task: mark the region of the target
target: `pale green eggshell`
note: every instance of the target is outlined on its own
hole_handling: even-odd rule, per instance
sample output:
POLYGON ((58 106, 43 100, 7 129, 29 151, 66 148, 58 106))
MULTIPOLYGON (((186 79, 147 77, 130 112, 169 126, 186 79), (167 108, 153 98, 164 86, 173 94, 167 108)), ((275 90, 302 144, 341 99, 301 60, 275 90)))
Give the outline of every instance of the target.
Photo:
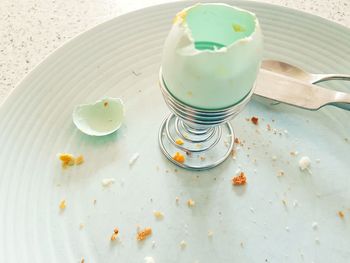
POLYGON ((109 98, 111 97, 99 100, 94 103, 90 104, 84 104, 76 106, 73 112, 73 121, 77 128, 82 132, 88 135, 95 136, 102 136, 110 134, 116 131, 121 127, 124 117, 124 106, 123 101, 119 98, 109 98))
POLYGON ((167 88, 171 94, 184 103, 197 108, 206 109, 220 109, 232 106, 243 100, 250 92, 254 86, 259 69, 262 57, 263 39, 258 20, 253 13, 225 4, 198 4, 185 9, 177 14, 173 25, 164 44, 162 60, 162 69, 163 79, 167 88), (234 27, 243 28, 242 33, 234 27))

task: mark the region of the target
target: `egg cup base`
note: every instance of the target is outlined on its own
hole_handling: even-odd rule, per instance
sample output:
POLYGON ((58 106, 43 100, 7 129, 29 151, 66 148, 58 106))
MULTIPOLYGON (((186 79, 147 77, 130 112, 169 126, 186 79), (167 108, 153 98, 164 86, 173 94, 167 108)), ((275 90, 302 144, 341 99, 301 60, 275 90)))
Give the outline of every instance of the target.
POLYGON ((215 167, 224 162, 231 154, 234 144, 234 133, 231 124, 228 122, 212 127, 200 129, 201 128, 193 128, 189 126, 183 121, 172 113, 164 119, 159 132, 159 145, 161 150, 168 160, 180 167, 188 170, 199 171, 210 169, 215 167), (180 161, 173 157, 177 155, 177 153, 184 157, 184 161, 180 161))

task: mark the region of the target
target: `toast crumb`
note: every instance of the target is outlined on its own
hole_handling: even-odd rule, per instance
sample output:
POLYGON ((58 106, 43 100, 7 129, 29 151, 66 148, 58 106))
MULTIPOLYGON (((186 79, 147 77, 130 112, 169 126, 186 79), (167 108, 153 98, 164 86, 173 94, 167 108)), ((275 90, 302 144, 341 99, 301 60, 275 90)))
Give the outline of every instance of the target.
POLYGON ((84 156, 83 155, 79 155, 75 160, 75 165, 82 165, 80 164, 84 163, 84 156))
POLYGON ((254 116, 252 118, 251 116, 251 121, 254 125, 258 125, 259 120, 258 117, 254 116))
POLYGON ((188 207, 194 207, 195 205, 195 201, 191 199, 190 198, 187 202, 188 207))
POLYGON ((160 219, 159 220, 164 218, 164 214, 160 211, 153 211, 153 213, 156 219, 160 219))
POLYGON ((60 210, 64 210, 66 207, 66 200, 64 199, 62 200, 61 201, 59 205, 60 210))
POLYGON ((136 237, 138 241, 141 241, 145 239, 151 235, 152 233, 152 229, 149 227, 148 227, 144 229, 140 231, 139 230, 136 237))
POLYGON ((176 152, 174 156, 173 157, 174 160, 180 163, 184 163, 185 162, 185 158, 184 155, 180 154, 182 153, 176 152))
POLYGON ((338 211, 338 214, 341 219, 344 219, 345 217, 344 212, 342 211, 338 211))
POLYGON ((113 233, 110 239, 111 241, 115 241, 116 240, 119 233, 119 229, 117 228, 116 227, 113 231, 113 233))
POLYGON ((179 138, 180 139, 178 139, 174 142, 179 145, 183 145, 184 143, 184 141, 183 140, 179 138))
POLYGON ((247 183, 247 179, 244 172, 240 172, 239 175, 233 177, 232 180, 232 184, 235 186, 241 185, 245 185, 247 183))
POLYGON ((186 241, 184 240, 183 239, 180 243, 180 247, 181 249, 185 249, 187 245, 186 241))
POLYGON ((68 166, 73 166, 75 163, 75 159, 73 155, 68 153, 60 153, 59 156, 59 158, 62 163, 62 167, 65 168, 68 166))

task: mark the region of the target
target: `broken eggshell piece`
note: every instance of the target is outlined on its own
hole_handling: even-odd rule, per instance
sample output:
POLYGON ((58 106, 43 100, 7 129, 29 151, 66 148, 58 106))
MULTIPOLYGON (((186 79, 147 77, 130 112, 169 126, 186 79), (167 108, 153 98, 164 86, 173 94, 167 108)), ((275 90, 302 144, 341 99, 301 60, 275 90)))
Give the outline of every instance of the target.
POLYGON ((177 14, 164 45, 162 60, 162 72, 163 80, 169 92, 180 101, 195 108, 214 110, 230 107, 238 103, 248 96, 254 86, 261 62, 263 43, 262 35, 257 17, 251 12, 224 4, 215 3, 211 4, 199 4, 186 8, 177 14))
POLYGON ((119 98, 109 98, 111 97, 99 100, 94 103, 90 104, 84 104, 76 106, 73 113, 73 121, 77 128, 82 132, 88 135, 95 136, 102 136, 110 134, 116 131, 121 127, 124 117, 124 106, 123 101, 119 98))

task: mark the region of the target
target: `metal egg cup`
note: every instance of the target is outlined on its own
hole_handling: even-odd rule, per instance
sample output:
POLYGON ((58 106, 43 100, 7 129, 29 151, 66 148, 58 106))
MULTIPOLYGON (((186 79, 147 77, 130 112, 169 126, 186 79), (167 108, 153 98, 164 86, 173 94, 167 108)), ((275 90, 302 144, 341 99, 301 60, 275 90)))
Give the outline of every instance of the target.
POLYGON ((165 101, 167 105, 172 113, 164 119, 161 125, 158 138, 160 147, 165 156, 173 163, 183 168, 191 170, 204 170, 213 168, 225 161, 232 151, 235 138, 233 128, 229 121, 239 113, 249 101, 253 93, 253 89, 243 100, 236 104, 223 109, 213 110, 200 109, 186 104, 180 101, 169 92, 164 82, 162 74, 162 69, 160 69, 159 76, 159 85, 165 101), (185 157, 185 162, 179 162, 173 158, 176 152, 181 152, 185 157), (176 141, 181 138, 181 143, 176 141))

